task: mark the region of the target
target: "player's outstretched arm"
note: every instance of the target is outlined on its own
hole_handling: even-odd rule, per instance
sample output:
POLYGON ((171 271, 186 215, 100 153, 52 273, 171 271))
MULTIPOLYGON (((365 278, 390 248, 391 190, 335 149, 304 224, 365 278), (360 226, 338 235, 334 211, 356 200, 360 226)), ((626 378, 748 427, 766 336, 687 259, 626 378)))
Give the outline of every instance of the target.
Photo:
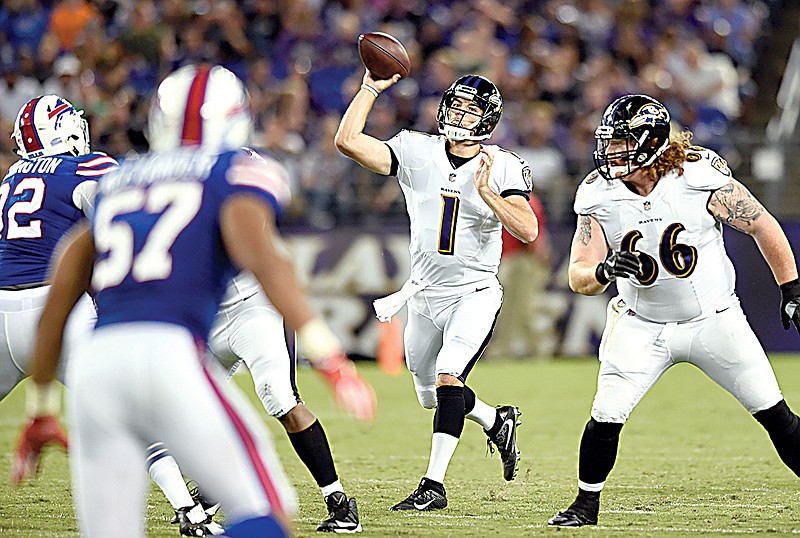
POLYGON ((37 333, 31 360, 30 375, 37 384, 42 385, 52 382, 55 378, 61 351, 64 329, 70 313, 82 295, 90 289, 95 251, 89 228, 83 223, 76 226, 66 239, 67 243, 51 270, 52 282, 48 297, 39 320, 37 333))
POLYGON ((708 206, 709 211, 717 220, 752 236, 779 285, 798 279, 798 273, 794 255, 785 234, 777 221, 749 191, 745 186, 735 180, 731 181, 711 194, 708 206))
POLYGON ((391 79, 381 80, 374 80, 367 69, 364 76, 362 85, 343 116, 338 130, 335 136, 335 145, 340 152, 354 160, 366 168, 383 175, 389 175, 392 163, 390 150, 382 141, 363 133, 367 117, 379 93, 391 86, 401 78, 399 74, 394 75, 391 79))
POLYGON ((38 324, 38 329, 31 360, 30 379, 27 384, 26 401, 26 413, 29 418, 18 439, 12 473, 12 483, 18 484, 39 470, 41 450, 48 444, 60 444, 65 450, 68 444, 66 435, 55 417, 60 408, 61 389, 55 378, 61 352, 64 328, 70 313, 82 294, 89 289, 94 257, 94 247, 88 228, 79 224, 75 233, 69 236, 67 245, 57 260, 52 276, 52 285, 38 324))
POLYGON ((250 271, 255 276, 275 308, 283 315, 286 323, 297 332, 298 348, 330 385, 339 406, 360 420, 373 420, 377 404, 375 394, 370 385, 360 377, 353 363, 344 353, 340 342, 323 321, 315 317, 306 295, 295 273, 293 264, 280 244, 280 240, 274 227, 274 217, 270 208, 259 198, 250 194, 237 194, 226 201, 221 212, 221 230, 227 252, 238 267, 250 271))

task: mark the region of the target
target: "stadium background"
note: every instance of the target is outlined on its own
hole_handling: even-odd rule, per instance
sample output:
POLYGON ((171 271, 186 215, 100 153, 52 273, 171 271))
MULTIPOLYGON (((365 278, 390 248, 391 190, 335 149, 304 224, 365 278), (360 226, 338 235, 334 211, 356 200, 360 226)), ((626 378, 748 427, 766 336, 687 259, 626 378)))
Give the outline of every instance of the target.
MULTIPOLYGON (((18 108, 37 93, 57 93, 86 111, 93 147, 122 159, 148 149, 143 131, 150 96, 162 77, 185 62, 220 62, 245 80, 251 94, 257 129, 254 147, 274 154, 290 169, 294 200, 282 226, 302 276, 328 319, 354 354, 374 357, 378 334, 369 301, 397 289, 408 273, 407 218, 396 182, 366 171, 338 153, 332 143, 339 119, 364 74, 355 48, 359 33, 383 30, 401 39, 412 58, 412 75, 379 97, 369 119, 366 132, 385 140, 404 127, 435 133, 435 112, 442 91, 460 74, 480 73, 496 82, 505 99, 504 115, 491 142, 516 151, 532 164, 536 191, 544 204, 553 253, 547 273, 547 288, 538 304, 531 304, 531 320, 548 339, 538 352, 545 356, 591 355, 603 328, 606 297, 578 297, 566 289, 566 258, 574 220, 570 205, 576 185, 592 167, 593 132, 604 107, 618 95, 643 91, 667 104, 677 125, 693 130, 696 144, 716 149, 729 163, 735 175, 783 221, 796 252, 800 251, 800 158, 795 126, 800 105, 800 45, 794 46, 800 20, 800 4, 792 0, 451 0, 432 2, 413 0, 194 0, 59 0, 4 0, 0 9, 0 133, 10 134, 18 108)), ((726 230, 726 239, 739 276, 739 292, 754 327, 769 351, 800 350, 800 341, 783 332, 776 313, 780 294, 750 238, 726 230)), ((14 160, 13 141, 0 135, 0 165, 5 170, 14 160)))

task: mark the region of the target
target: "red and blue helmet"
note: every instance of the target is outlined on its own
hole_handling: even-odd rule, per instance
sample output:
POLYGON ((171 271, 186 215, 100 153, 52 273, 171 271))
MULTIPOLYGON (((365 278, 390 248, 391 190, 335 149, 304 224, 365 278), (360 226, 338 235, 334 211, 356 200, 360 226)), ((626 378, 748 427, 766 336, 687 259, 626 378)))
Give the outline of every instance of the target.
POLYGON ((88 124, 82 116, 83 112, 76 110, 74 106, 65 99, 55 95, 43 95, 29 100, 20 110, 16 118, 12 136, 18 147, 17 153, 22 157, 28 159, 65 154, 75 156, 86 155, 90 150, 88 124))
POLYGON ((213 150, 240 147, 248 144, 253 130, 249 96, 244 84, 234 73, 219 65, 200 64, 184 66, 167 77, 159 86, 153 99, 149 112, 147 135, 151 150, 160 151, 172 149, 182 146, 201 146, 213 150))

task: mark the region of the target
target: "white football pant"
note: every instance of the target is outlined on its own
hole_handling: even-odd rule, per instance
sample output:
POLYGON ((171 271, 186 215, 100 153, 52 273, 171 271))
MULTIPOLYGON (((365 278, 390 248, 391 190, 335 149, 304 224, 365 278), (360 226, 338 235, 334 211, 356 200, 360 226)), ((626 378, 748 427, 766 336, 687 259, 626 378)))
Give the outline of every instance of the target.
MULTIPOLYGON (((0 290, 0 400, 6 397, 16 385, 26 377, 40 316, 51 287, 50 285, 24 290, 0 290)), ((78 344, 86 341, 96 321, 96 314, 90 297, 84 294, 72 311, 65 330, 63 357, 60 363, 58 375, 60 382, 64 380, 63 372, 66 365, 68 356, 78 344)))
POLYGON ((256 391, 266 410, 273 417, 282 417, 301 402, 296 385, 296 359, 290 356, 287 347, 283 318, 265 296, 262 290, 258 293, 221 310, 216 317, 210 333, 208 346, 212 353, 226 370, 232 370, 241 359, 250 370, 256 391))
POLYGON ((446 374, 465 379, 487 346, 502 302, 502 288, 496 277, 473 284, 456 287, 428 287, 416 293, 408 302, 408 319, 404 333, 406 363, 412 375, 419 402, 424 408, 431 409, 436 407, 436 379, 439 374, 446 374))
POLYGON ((72 440, 70 454, 76 511, 82 536, 93 538, 145 536, 143 513, 150 479, 143 465, 147 447, 153 439, 159 439, 167 445, 184 472, 200 483, 209 497, 224 506, 230 523, 271 513, 292 515, 296 508, 296 497, 280 466, 266 427, 235 385, 224 382, 224 374, 214 362, 206 359, 204 346, 184 328, 169 324, 141 322, 114 325, 98 329, 68 365, 68 415, 72 440))
POLYGON ((770 363, 761 345, 748 323, 736 297, 732 296, 729 303, 718 308, 716 313, 701 319, 678 323, 656 323, 634 315, 621 298, 617 296, 609 302, 606 326, 601 341, 599 357, 601 363, 591 416, 598 422, 624 423, 636 405, 667 369, 677 363, 686 362, 695 365, 711 379, 734 396, 751 414, 770 408, 783 398, 770 363))

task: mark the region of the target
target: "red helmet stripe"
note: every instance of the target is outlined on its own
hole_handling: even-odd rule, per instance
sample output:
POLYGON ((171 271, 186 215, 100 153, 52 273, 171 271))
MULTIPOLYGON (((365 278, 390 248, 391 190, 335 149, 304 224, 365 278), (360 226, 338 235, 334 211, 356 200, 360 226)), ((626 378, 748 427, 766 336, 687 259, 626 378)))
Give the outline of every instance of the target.
POLYGON ((41 97, 37 97, 27 103, 20 115, 20 130, 22 135, 23 143, 26 152, 29 153, 43 149, 43 146, 36 130, 33 121, 35 107, 41 97))
POLYGON ((48 119, 51 119, 70 106, 69 104, 65 103, 63 103, 50 112, 48 114, 48 119))
POLYGON ((188 93, 181 136, 181 145, 199 145, 202 141, 202 130, 203 124, 201 114, 201 108, 205 100, 205 94, 211 68, 207 65, 202 65, 197 68, 195 76, 188 93))

